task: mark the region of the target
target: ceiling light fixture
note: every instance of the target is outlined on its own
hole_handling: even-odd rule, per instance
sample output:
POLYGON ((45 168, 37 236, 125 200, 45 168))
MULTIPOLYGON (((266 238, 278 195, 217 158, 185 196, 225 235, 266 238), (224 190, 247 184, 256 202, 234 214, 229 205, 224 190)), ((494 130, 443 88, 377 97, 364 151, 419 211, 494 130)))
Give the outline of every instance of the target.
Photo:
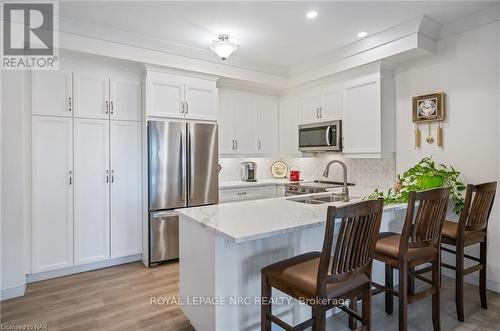
POLYGON ((310 19, 315 18, 317 17, 318 13, 315 11, 310 11, 306 13, 306 17, 310 19))
POLYGON ((239 46, 229 40, 229 36, 224 34, 222 34, 218 36, 218 40, 215 40, 210 44, 209 49, 211 50, 218 55, 220 59, 224 61, 228 59, 229 56, 239 48, 239 46))
POLYGON ((368 35, 368 33, 364 31, 362 31, 360 32, 356 35, 360 38, 364 37, 368 35))

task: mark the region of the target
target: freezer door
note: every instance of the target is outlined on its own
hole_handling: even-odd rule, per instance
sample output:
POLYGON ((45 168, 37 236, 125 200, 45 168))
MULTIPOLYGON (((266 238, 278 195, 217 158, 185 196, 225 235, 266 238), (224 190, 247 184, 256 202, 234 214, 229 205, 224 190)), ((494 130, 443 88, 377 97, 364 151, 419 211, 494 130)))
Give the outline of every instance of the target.
POLYGON ((195 123, 188 123, 188 206, 194 206, 218 203, 218 129, 217 124, 195 123))
POLYGON ((187 180, 186 175, 187 162, 186 157, 187 145, 186 124, 177 122, 150 121, 148 124, 148 151, 149 161, 148 165, 149 169, 149 210, 153 211, 157 210, 178 208, 187 206, 187 180))
POLYGON ((156 212, 150 213, 150 262, 154 263, 166 260, 175 259, 179 257, 179 217, 174 211, 164 211, 160 212, 156 212))

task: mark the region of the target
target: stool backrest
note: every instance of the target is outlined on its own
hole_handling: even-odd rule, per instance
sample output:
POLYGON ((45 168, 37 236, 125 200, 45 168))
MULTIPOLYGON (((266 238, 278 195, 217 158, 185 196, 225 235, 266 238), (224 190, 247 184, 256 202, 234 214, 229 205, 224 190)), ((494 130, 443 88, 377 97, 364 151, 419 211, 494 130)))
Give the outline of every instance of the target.
POLYGON ((333 206, 328 207, 327 218, 322 253, 320 259, 318 274, 318 291, 326 290, 326 283, 342 281, 363 273, 371 277, 371 266, 376 242, 380 227, 383 209, 383 199, 369 200, 337 208, 333 206), (336 219, 340 221, 340 225, 335 245, 333 248, 334 231, 336 219))
POLYGON ((483 230, 487 228, 489 216, 493 205, 497 186, 497 182, 490 182, 477 185, 468 184, 467 187, 464 207, 460 215, 459 224, 461 224, 463 229, 467 231, 474 231, 483 230))
POLYGON ((409 195, 407 211, 404 225, 401 233, 400 248, 400 252, 406 252, 408 248, 418 248, 435 245, 439 242, 442 228, 446 215, 447 207, 449 199, 449 188, 438 188, 429 190, 417 192, 410 192, 409 195), (418 201, 418 207, 415 206, 418 201))

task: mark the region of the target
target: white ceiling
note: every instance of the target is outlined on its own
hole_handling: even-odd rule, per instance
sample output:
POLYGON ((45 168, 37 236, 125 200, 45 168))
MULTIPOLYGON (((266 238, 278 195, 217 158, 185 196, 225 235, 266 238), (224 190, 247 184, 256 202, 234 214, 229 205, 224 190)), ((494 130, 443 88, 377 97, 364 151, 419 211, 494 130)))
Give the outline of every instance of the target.
POLYGON ((137 1, 119 2, 113 1, 87 2, 60 2, 60 15, 84 22, 121 30, 202 49, 206 49, 211 41, 220 33, 229 34, 240 46, 240 50, 232 56, 246 58, 276 66, 289 67, 303 63, 313 58, 358 40, 357 33, 364 30, 371 35, 425 14, 439 23, 445 24, 497 4, 499 2, 420 2, 225 2, 155 2, 137 1), (318 14, 317 18, 312 20, 306 18, 305 13, 310 10, 316 10, 318 14))

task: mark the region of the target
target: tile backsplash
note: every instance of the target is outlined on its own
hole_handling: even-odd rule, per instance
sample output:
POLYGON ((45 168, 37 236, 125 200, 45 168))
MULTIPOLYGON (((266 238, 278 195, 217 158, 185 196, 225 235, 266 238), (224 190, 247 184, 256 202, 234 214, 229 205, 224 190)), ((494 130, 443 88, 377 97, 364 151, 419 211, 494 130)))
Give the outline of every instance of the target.
MULTIPOLYGON (((219 161, 222 167, 219 176, 221 182, 234 181, 241 180, 241 167, 240 163, 246 161, 252 161, 257 163, 257 179, 263 179, 272 178, 271 170, 271 166, 275 161, 280 160, 286 163, 288 167, 297 166, 301 172, 301 178, 306 179, 321 179, 326 165, 330 160, 336 159, 344 161, 348 168, 348 181, 353 182, 359 186, 372 188, 374 189, 378 187, 385 190, 391 186, 395 178, 395 159, 345 159, 338 155, 324 154, 320 154, 316 157, 288 158, 221 158, 219 161)), ((330 169, 329 180, 335 180, 342 181, 342 168, 337 164, 333 164, 330 169)))

